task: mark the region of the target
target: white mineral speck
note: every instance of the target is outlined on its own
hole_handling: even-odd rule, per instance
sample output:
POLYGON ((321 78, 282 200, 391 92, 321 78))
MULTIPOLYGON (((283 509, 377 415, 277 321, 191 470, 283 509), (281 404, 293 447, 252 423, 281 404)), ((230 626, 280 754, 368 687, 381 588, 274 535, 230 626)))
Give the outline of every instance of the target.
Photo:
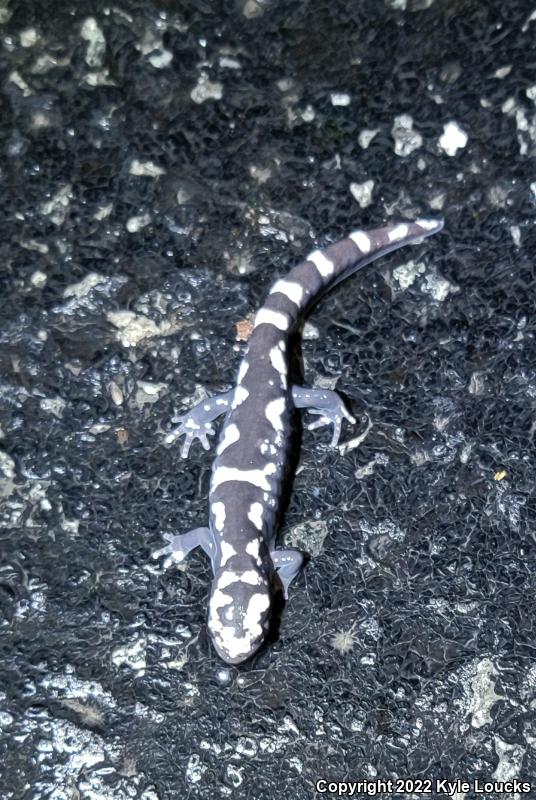
POLYGON ((208 768, 201 760, 198 754, 194 753, 189 758, 185 773, 186 778, 189 783, 194 784, 199 783, 201 780, 203 775, 208 768))
POLYGON ((13 459, 6 453, 0 449, 0 473, 7 478, 13 478, 15 475, 15 463, 13 459))
POLYGON ((472 715, 471 724, 473 728, 479 728, 492 723, 491 711, 496 702, 502 697, 495 692, 496 681, 498 674, 492 661, 488 658, 483 658, 476 666, 476 674, 473 676, 467 691, 470 699, 469 706, 469 713, 472 715))
POLYGON ((242 13, 246 18, 251 19, 260 16, 264 13, 265 7, 265 3, 260 0, 246 0, 246 3, 244 4, 242 13))
POLYGON ((124 395, 121 388, 115 381, 111 381, 108 386, 109 392, 112 400, 115 405, 118 406, 122 405, 124 401, 124 395))
POLYGON ((70 184, 64 184, 50 199, 42 203, 39 208, 41 214, 48 217, 52 223, 59 227, 64 221, 69 209, 71 198, 71 192, 72 188, 70 184))
POLYGON ((494 74, 494 77, 501 79, 505 77, 510 73, 512 69, 512 65, 507 65, 496 70, 494 74))
POLYGON ((100 221, 108 217, 111 213, 113 209, 113 204, 110 203, 100 207, 94 212, 93 216, 96 220, 100 221))
POLYGON ((219 63, 221 68, 233 69, 236 70, 241 69, 241 64, 237 59, 227 56, 220 56, 219 63))
POLYGON ((536 10, 534 10, 529 16, 524 24, 522 28, 522 32, 526 32, 528 30, 530 23, 536 19, 536 10))
POLYGON ((161 48, 157 50, 148 57, 148 59, 152 66, 158 69, 161 69, 166 67, 170 64, 173 59, 173 54, 169 51, 161 48))
POLYGON ((511 227, 510 225, 510 232, 513 240, 516 247, 520 247, 521 243, 521 234, 520 227, 516 225, 512 225, 511 227))
POLYGON ((156 177, 166 173, 166 170, 149 161, 140 161, 135 159, 130 166, 129 173, 136 176, 156 177))
POLYGON ((109 312, 106 316, 108 321, 117 329, 116 336, 123 346, 128 347, 135 347, 143 340, 163 336, 167 336, 173 333, 178 329, 177 324, 170 321, 164 320, 157 324, 152 320, 143 315, 135 313, 131 311, 117 311, 109 312))
POLYGON ((47 275, 40 270, 36 270, 30 277, 30 283, 37 288, 43 288, 47 281, 47 275))
MULTIPOLYGON (((511 744, 500 739, 499 736, 495 735, 495 749, 499 758, 499 762, 493 774, 494 780, 511 781, 520 776, 523 760, 526 752, 525 748, 518 744, 511 744)), ((517 797, 521 796, 517 793, 517 797)))
POLYGON ((25 97, 29 96, 33 93, 29 86, 19 73, 17 70, 13 70, 8 76, 8 80, 16 85, 22 92, 25 97))
POLYGON ((320 338, 320 334, 318 328, 308 321, 304 325, 302 332, 302 338, 307 340, 311 340, 320 338))
POLYGON ((443 209, 446 197, 446 193, 441 191, 436 192, 438 193, 433 194, 430 198, 429 203, 430 207, 434 210, 441 210, 443 209))
POLYGON ((190 97, 195 103, 200 104, 210 99, 220 100, 223 95, 223 84, 216 82, 211 82, 208 78, 206 74, 202 73, 199 77, 196 86, 191 90, 190 97))
POLYGON ((84 20, 81 29, 81 37, 88 42, 85 59, 86 63, 91 67, 101 67, 106 46, 104 35, 95 18, 89 17, 84 20))
POLYGON ((40 407, 45 413, 49 413, 55 416, 60 419, 62 418, 66 403, 63 399, 57 396, 52 398, 42 398, 39 403, 40 407))
POLYGON ((391 131, 394 141, 394 148, 396 155, 404 157, 409 155, 415 150, 421 147, 424 142, 420 133, 413 129, 413 118, 407 114, 403 114, 395 117, 391 131))
POLYGON ((127 220, 126 225, 127 231, 131 233, 137 232, 145 227, 151 223, 151 217, 149 213, 145 213, 140 215, 131 217, 127 220))
POLYGON ((348 93, 338 92, 332 92, 330 96, 331 102, 333 106, 349 106, 351 101, 351 97, 348 93))
POLYGON ((105 276, 99 275, 98 273, 90 272, 81 281, 71 284, 64 289, 63 294, 64 298, 71 297, 75 297, 80 298, 85 296, 97 285, 105 283, 106 279, 105 276))
POLYGON ((395 268, 392 272, 393 278, 398 282, 400 289, 404 290, 410 287, 421 273, 422 275, 426 270, 424 263, 412 260, 411 260, 395 268))
POLYGON ((466 145, 468 140, 468 136, 464 130, 455 121, 451 121, 444 125, 444 130, 439 140, 440 147, 450 156, 455 156, 459 149, 463 149, 466 145))
POLYGON ((485 388, 482 372, 478 371, 474 371, 471 375, 468 387, 469 394, 474 395, 479 395, 483 393, 485 388))
POLYGON ((426 294, 430 295, 433 299, 439 302, 443 302, 447 298, 449 294, 459 292, 459 287, 451 283, 446 279, 437 273, 431 272, 425 277, 425 281, 422 287, 422 291, 426 294))
POLYGON ((23 48, 28 48, 33 46, 37 42, 38 36, 37 31, 33 28, 28 28, 20 32, 20 43, 23 48))
POLYGON ((372 141, 379 131, 379 129, 363 129, 358 136, 358 143, 363 149, 367 149, 372 141))
POLYGON ((242 770, 232 765, 228 765, 226 770, 228 779, 232 783, 235 788, 237 788, 241 785, 243 781, 242 770))
MULTIPOLYGON (((536 137, 536 114, 529 114, 525 106, 520 103, 513 97, 509 97, 504 102, 501 107, 502 112, 508 116, 514 118, 516 126, 520 155, 526 155, 529 151, 532 155, 535 149, 536 137)), ((526 90, 526 95, 532 102, 536 101, 536 87, 532 86, 526 90)))
POLYGON ((146 648, 147 644, 145 639, 139 638, 126 643, 116 648, 112 652, 112 662, 117 666, 125 665, 133 670, 139 675, 144 675, 146 667, 146 648))
POLYGON ((368 180, 361 183, 350 183, 350 191, 355 200, 357 201, 361 208, 365 208, 372 203, 372 194, 374 186, 374 180, 368 180))

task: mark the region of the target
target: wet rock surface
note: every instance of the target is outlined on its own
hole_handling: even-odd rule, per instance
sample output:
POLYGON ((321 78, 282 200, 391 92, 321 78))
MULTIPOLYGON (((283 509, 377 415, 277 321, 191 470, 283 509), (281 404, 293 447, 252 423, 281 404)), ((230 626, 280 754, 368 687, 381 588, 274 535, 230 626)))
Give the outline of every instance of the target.
POLYGON ((0 307, 0 609, 0 794, 8 800, 226 798, 313 798, 316 780, 440 779, 527 780, 536 773, 534 575, 536 380, 535 319, 536 85, 531 60, 536 20, 529 2, 406 0, 315 3, 203 2, 0 3, 2 45, 0 307), (279 638, 245 667, 227 668, 213 653, 204 629, 211 569, 201 553, 173 571, 150 559, 164 532, 205 524, 211 456, 195 447, 188 462, 163 443, 174 412, 232 383, 241 352, 235 325, 249 318, 273 281, 316 245, 395 218, 444 215, 444 233, 392 256, 334 290, 315 307, 300 345, 306 381, 342 391, 359 423, 344 430, 342 453, 329 449, 326 432, 297 434, 298 464, 281 538, 313 554, 282 615, 279 638))

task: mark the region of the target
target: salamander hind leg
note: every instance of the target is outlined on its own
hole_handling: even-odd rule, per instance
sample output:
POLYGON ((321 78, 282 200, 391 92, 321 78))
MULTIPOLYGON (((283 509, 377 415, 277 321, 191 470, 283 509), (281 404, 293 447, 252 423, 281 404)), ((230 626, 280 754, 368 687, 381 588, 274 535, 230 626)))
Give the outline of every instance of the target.
POLYGON ((283 587, 284 599, 288 599, 288 589, 291 583, 300 572, 305 562, 306 556, 301 551, 294 549, 287 549, 283 550, 275 550, 270 553, 271 557, 283 587))
POLYGON ((165 443, 172 444, 184 433, 185 437, 181 449, 181 456, 186 459, 192 444, 196 439, 200 441, 204 449, 208 450, 210 446, 207 435, 213 435, 215 431, 212 424, 219 416, 227 412, 232 401, 233 390, 207 399, 199 403, 184 414, 172 418, 172 422, 179 425, 166 436, 165 443))
POLYGON ((155 559, 165 556, 168 556, 164 562, 165 569, 173 564, 178 564, 196 547, 200 546, 209 557, 213 559, 215 547, 212 534, 209 528, 201 527, 182 534, 165 533, 161 535, 169 543, 162 548, 153 552, 151 556, 155 559))
POLYGON ((336 392, 326 389, 292 386, 292 400, 296 408, 306 408, 312 414, 320 415, 320 419, 306 425, 310 431, 325 425, 333 424, 333 433, 331 446, 335 447, 340 437, 343 417, 354 425, 356 419, 349 413, 340 397, 336 392))

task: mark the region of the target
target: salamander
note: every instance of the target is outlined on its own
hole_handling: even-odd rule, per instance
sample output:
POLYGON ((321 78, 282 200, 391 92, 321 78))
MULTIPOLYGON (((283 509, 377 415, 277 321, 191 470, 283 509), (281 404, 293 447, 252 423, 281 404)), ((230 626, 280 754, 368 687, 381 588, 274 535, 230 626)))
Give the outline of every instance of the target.
POLYGON ((289 379, 288 343, 291 334, 306 311, 324 292, 380 256, 442 230, 443 221, 422 219, 354 233, 322 250, 317 249, 273 285, 264 304, 256 314, 253 328, 233 389, 200 402, 186 413, 172 419, 178 425, 165 438, 169 445, 184 436, 180 455, 186 459, 193 441, 199 440, 204 449, 209 449, 208 436, 216 433, 213 424, 220 415, 225 415, 212 469, 209 494, 209 524, 181 534, 164 533, 167 544, 154 553, 154 557, 166 556, 165 565, 181 562, 193 548, 201 547, 209 557, 213 573, 209 603, 208 630, 217 653, 227 664, 238 664, 250 658, 262 645, 269 629, 276 592, 281 591, 287 599, 289 586, 304 564, 304 554, 296 549, 277 549, 276 544, 278 509, 289 446, 291 413, 293 409, 306 409, 317 418, 307 426, 311 429, 333 424, 332 446, 337 446, 344 418, 351 423, 355 421, 336 392, 325 389, 291 385, 289 379))

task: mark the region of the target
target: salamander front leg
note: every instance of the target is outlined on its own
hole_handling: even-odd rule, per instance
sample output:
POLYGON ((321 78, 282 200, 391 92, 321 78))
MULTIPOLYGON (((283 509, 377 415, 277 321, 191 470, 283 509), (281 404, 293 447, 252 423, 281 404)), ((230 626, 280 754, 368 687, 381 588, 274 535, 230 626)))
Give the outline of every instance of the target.
POLYGON ((207 436, 215 433, 212 423, 221 415, 227 412, 232 401, 233 391, 231 390, 200 402, 184 414, 172 418, 172 422, 179 423, 177 427, 165 436, 165 442, 171 444, 184 434, 185 438, 181 448, 181 457, 186 458, 194 440, 198 439, 206 451, 210 446, 207 436))
POLYGON ((334 424, 331 446, 335 447, 340 437, 343 417, 353 424, 357 421, 346 409, 342 400, 336 392, 326 389, 292 386, 292 398, 296 408, 306 408, 313 414, 320 415, 320 419, 307 425, 308 429, 312 430, 327 424, 334 424))
POLYGON ((285 550, 275 550, 270 553, 273 563, 277 570, 279 578, 283 586, 284 599, 288 599, 288 589, 291 582, 299 573, 305 561, 305 555, 301 551, 294 549, 287 549, 285 550))
POLYGON ((164 555, 168 556, 164 562, 164 568, 180 563, 194 548, 200 546, 212 561, 215 551, 215 546, 212 533, 210 529, 206 527, 201 527, 182 534, 163 533, 163 537, 168 543, 166 546, 152 553, 152 558, 157 559, 164 555))

